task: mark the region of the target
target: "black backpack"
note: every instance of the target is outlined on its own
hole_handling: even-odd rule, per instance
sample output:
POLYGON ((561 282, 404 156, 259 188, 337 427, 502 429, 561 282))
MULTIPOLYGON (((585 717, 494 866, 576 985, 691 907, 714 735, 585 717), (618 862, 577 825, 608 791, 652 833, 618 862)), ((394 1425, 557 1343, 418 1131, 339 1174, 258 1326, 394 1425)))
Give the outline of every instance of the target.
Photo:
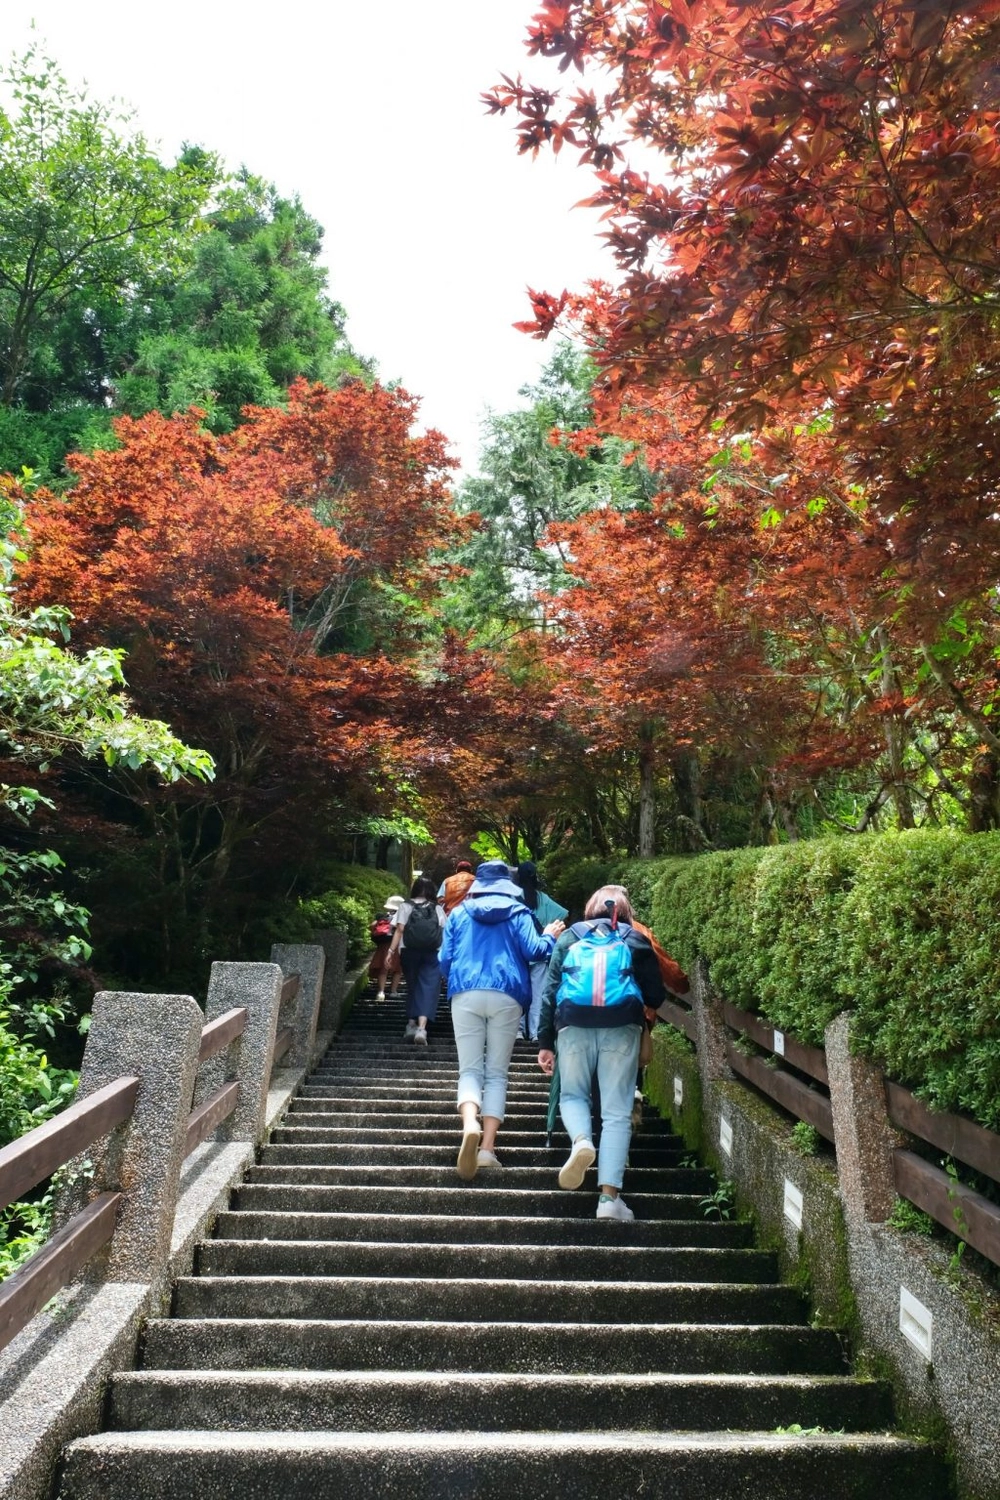
POLYGON ((442 931, 436 904, 428 901, 419 901, 414 903, 403 928, 403 942, 406 949, 419 952, 435 952, 440 945, 442 931))

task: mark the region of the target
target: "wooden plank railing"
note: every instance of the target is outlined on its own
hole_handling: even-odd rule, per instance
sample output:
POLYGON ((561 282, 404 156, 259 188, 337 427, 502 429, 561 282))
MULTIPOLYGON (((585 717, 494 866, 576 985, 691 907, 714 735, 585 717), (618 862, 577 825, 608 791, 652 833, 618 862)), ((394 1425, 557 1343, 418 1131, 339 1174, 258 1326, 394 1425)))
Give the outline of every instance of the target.
POLYGON ((726 1023, 735 1030, 743 1032, 758 1045, 782 1058, 786 1062, 826 1086, 829 1082, 825 1053, 822 1049, 804 1044, 752 1013, 738 1008, 726 1002, 723 1006, 723 1013, 726 1023))
POLYGON ((225 1012, 203 1028, 198 1057, 199 1065, 224 1050, 234 1040, 243 1034, 247 1026, 248 1013, 245 1007, 238 1007, 225 1012))
POLYGON ((908 1090, 894 1083, 887 1082, 886 1089, 890 1118, 903 1129, 942 1150, 947 1154, 1000 1183, 1000 1136, 970 1120, 947 1112, 932 1111, 908 1090))
POLYGON ((897 1192, 993 1262, 1000 1265, 1000 1207, 965 1185, 952 1179, 948 1174, 908 1150, 899 1149, 894 1152, 893 1165, 897 1192))
POLYGON ((284 1027, 277 1033, 273 1055, 273 1064, 275 1065, 282 1059, 292 1046, 294 1035, 292 1027, 284 1027))
POLYGON ((301 977, 299 973, 292 973, 283 982, 280 994, 280 1006, 284 1006, 298 996, 301 983, 301 977))
POLYGON ((97 1252, 111 1240, 115 1230, 118 1208, 123 1200, 120 1193, 106 1192, 101 1194, 76 1215, 21 1267, 0 1284, 0 1349, 6 1346, 56 1293, 68 1284, 97 1252))
POLYGON ((834 1144, 832 1106, 828 1097, 805 1083, 790 1072, 770 1067, 761 1057, 742 1054, 732 1043, 727 1043, 727 1059, 733 1071, 751 1083, 788 1111, 810 1124, 827 1140, 834 1144))
POLYGON ((658 1008, 657 1012, 658 1018, 672 1025, 681 1031, 692 1041, 697 1043, 697 1031, 695 1017, 693 1011, 686 1009, 672 1000, 665 1000, 658 1008))
POLYGON ((239 1098, 239 1082, 234 1080, 218 1088, 190 1114, 188 1121, 185 1148, 185 1158, 213 1132, 235 1109, 239 1098))
POLYGON ((0 1209, 16 1201, 74 1157, 84 1152, 99 1139, 131 1117, 139 1085, 138 1077, 128 1076, 117 1080, 70 1106, 59 1115, 0 1150, 0 1209))

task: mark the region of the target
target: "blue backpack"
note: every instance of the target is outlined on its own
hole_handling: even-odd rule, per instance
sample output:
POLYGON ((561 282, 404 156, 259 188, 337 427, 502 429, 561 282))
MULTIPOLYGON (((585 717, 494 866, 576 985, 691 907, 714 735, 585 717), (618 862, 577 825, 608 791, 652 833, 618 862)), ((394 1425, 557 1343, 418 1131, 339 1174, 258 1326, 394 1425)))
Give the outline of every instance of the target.
POLYGON ((567 1002, 581 1006, 612 1007, 643 998, 634 977, 631 955, 628 945, 618 930, 600 926, 588 928, 566 952, 556 999, 557 1004, 567 1002))

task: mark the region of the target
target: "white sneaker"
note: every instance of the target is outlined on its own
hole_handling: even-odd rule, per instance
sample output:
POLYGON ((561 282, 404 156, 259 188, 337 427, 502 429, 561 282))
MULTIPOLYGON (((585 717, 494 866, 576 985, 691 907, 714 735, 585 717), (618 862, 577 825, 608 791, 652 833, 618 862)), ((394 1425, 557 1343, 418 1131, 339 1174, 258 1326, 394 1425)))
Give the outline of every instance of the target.
POLYGON ((426 1046, 428 1042, 427 1030, 423 1028, 418 1028, 414 1031, 412 1039, 414 1044, 426 1046))
POLYGON ((625 1205, 625 1201, 619 1196, 612 1199, 603 1198, 599 1201, 596 1213, 596 1219, 615 1219, 626 1222, 634 1220, 634 1212, 625 1205))
POLYGON ((477 1164, 480 1169, 502 1169, 502 1164, 498 1159, 494 1152, 482 1148, 478 1150, 477 1164))
POLYGON ((384 990, 378 990, 376 997, 377 1002, 384 1002, 386 997, 384 990))
POLYGON ((570 1155, 560 1171, 558 1177, 559 1186, 564 1189, 578 1189, 582 1184, 586 1172, 596 1159, 596 1151, 592 1142, 584 1137, 574 1142, 570 1155))
POLYGON ((407 1021, 406 1027, 404 1033, 404 1040, 412 1040, 418 1029, 418 1025, 417 1020, 413 1019, 407 1021))
POLYGON ((476 1174, 478 1167, 479 1144, 481 1139, 481 1131, 478 1124, 470 1129, 464 1131, 456 1162, 456 1169, 458 1176, 464 1180, 471 1180, 476 1174))

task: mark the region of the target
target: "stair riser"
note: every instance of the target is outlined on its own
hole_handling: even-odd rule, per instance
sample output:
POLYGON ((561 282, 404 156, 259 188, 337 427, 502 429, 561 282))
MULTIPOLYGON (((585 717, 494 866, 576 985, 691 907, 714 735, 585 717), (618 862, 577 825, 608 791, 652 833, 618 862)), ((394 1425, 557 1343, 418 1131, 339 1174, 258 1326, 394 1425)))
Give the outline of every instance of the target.
MULTIPOLYGON (((457 1131, 450 1132, 446 1141, 432 1145, 419 1141, 400 1143, 398 1138, 386 1143, 349 1144, 340 1139, 338 1132, 324 1129, 321 1140, 313 1143, 326 1146, 326 1159, 330 1167, 354 1165, 369 1166, 416 1165, 454 1167, 460 1137, 457 1131)), ((512 1147, 507 1139, 498 1148, 505 1170, 535 1168, 557 1171, 566 1159, 567 1152, 563 1148, 539 1146, 535 1137, 530 1147, 512 1147)), ((680 1153, 629 1150, 629 1167, 650 1170, 676 1167, 680 1153)))
POLYGON ((793 1289, 780 1286, 733 1286, 701 1285, 647 1286, 551 1284, 535 1281, 502 1281, 485 1288, 475 1281, 415 1279, 403 1281, 386 1278, 312 1278, 302 1275, 285 1277, 181 1278, 175 1290, 175 1313, 179 1317, 372 1319, 484 1321, 637 1322, 761 1323, 790 1322, 802 1317, 802 1302, 793 1289))
MULTIPOLYGON (((215 1222, 215 1237, 221 1240, 349 1240, 388 1243, 451 1243, 468 1238, 468 1222, 464 1217, 383 1215, 239 1213, 222 1212, 215 1222)), ((589 1219, 503 1218, 497 1217, 476 1220, 476 1233, 483 1243, 530 1245, 559 1244, 588 1245, 615 1245, 621 1243, 620 1227, 616 1221, 589 1219)), ((628 1227, 629 1246, 706 1246, 738 1248, 752 1245, 752 1230, 748 1224, 669 1220, 660 1222, 635 1222, 628 1227)))
MULTIPOLYGON (((432 1166, 419 1164, 419 1160, 403 1165, 327 1164, 325 1181, 330 1185, 441 1188, 454 1187, 456 1179, 455 1159, 458 1153, 453 1153, 451 1165, 432 1166)), ((623 1191, 624 1195, 656 1193, 711 1194, 714 1184, 710 1174, 684 1169, 642 1169, 629 1166, 626 1170, 623 1191)), ((500 1169, 483 1168, 477 1176, 498 1187, 502 1181, 505 1190, 548 1191, 558 1190, 558 1167, 556 1162, 544 1168, 522 1168, 507 1166, 500 1169)), ((598 1179, 596 1166, 584 1177, 584 1191, 597 1192, 598 1179)), ((279 1145, 323 1145, 294 1139, 288 1142, 278 1141, 279 1145)), ((266 1148, 262 1154, 262 1165, 272 1162, 272 1148, 266 1148)))
MULTIPOLYGON (((213 1240, 203 1243, 198 1250, 196 1270, 204 1276, 280 1276, 486 1278, 492 1282, 531 1279, 602 1281, 620 1283, 660 1281, 694 1283, 757 1285, 773 1283, 777 1274, 773 1255, 753 1249, 598 1246, 508 1246, 488 1244, 370 1244, 347 1242, 287 1242, 257 1243, 213 1240)), ((496 1285, 482 1288, 482 1298, 488 1303, 497 1292, 496 1285)))
POLYGON ((281 1496, 283 1500, 316 1500, 342 1494, 354 1500, 448 1500, 502 1494, 513 1500, 608 1500, 610 1474, 616 1495, 672 1496, 677 1500, 713 1500, 736 1494, 743 1500, 796 1500, 819 1495, 855 1500, 942 1500, 944 1472, 914 1446, 869 1450, 867 1444, 795 1439, 757 1449, 734 1440, 729 1448, 700 1447, 696 1442, 668 1447, 640 1438, 609 1453, 605 1445, 512 1442, 506 1451, 493 1445, 484 1453, 481 1445, 408 1444, 389 1451, 374 1438, 335 1448, 330 1442, 266 1449, 254 1442, 211 1449, 208 1462, 196 1445, 187 1450, 153 1443, 140 1452, 123 1443, 119 1452, 107 1438, 71 1445, 62 1487, 63 1500, 192 1500, 233 1500, 234 1496, 281 1496))
MULTIPOLYGON (((507 1216, 523 1214, 572 1218, 593 1218, 596 1210, 597 1192, 565 1192, 558 1190, 520 1193, 496 1186, 485 1172, 466 1184, 453 1177, 454 1186, 434 1189, 418 1187, 409 1188, 341 1186, 337 1187, 255 1184, 235 1188, 230 1206, 238 1210, 355 1212, 360 1214, 413 1213, 507 1216)), ((628 1202, 640 1219, 701 1217, 697 1195, 632 1195, 628 1202)), ((624 1244, 629 1227, 621 1224, 624 1244)), ((293 1155, 290 1165, 303 1160, 293 1155)), ((291 1154, 300 1148, 284 1148, 291 1154)))
POLYGON ((265 1379, 168 1378, 145 1373, 117 1378, 112 1388, 109 1426, 113 1428, 147 1430, 217 1428, 231 1431, 302 1430, 357 1431, 418 1431, 427 1427, 429 1407, 438 1431, 476 1430, 488 1411, 490 1431, 655 1430, 766 1430, 795 1424, 874 1432, 892 1420, 887 1388, 851 1382, 816 1385, 779 1380, 738 1383, 671 1382, 632 1384, 610 1375, 587 1380, 539 1382, 523 1377, 451 1377, 427 1374, 423 1379, 374 1382, 349 1376, 269 1376, 265 1379))
POLYGON ((248 1369, 490 1372, 568 1374, 643 1373, 844 1375, 843 1350, 834 1334, 802 1325, 755 1326, 701 1325, 679 1327, 580 1324, 420 1322, 282 1321, 239 1318, 200 1321, 154 1320, 147 1325, 143 1357, 144 1369, 248 1369))

